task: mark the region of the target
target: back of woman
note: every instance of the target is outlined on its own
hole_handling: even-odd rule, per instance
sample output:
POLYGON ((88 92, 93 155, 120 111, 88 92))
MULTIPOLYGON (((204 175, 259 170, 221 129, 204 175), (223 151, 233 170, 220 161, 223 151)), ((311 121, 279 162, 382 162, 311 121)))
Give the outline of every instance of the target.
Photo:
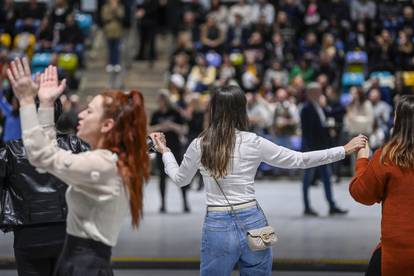
MULTIPOLYGON (((248 125, 245 94, 238 86, 226 86, 216 89, 212 94, 209 110, 209 120, 208 127, 189 146, 179 167, 161 132, 152 134, 157 150, 161 153, 166 173, 180 187, 188 185, 199 168, 203 176, 206 189, 207 212, 204 221, 200 253, 201 259, 200 275, 230 275, 237 263, 241 275, 269 276, 272 272, 272 254, 271 243, 267 243, 263 249, 252 248, 248 245, 247 232, 256 230, 261 232, 263 228, 269 229, 266 218, 255 197, 254 179, 258 166, 262 162, 283 168, 306 168, 334 162, 344 158, 346 153, 350 153, 365 145, 366 137, 359 137, 343 147, 338 147, 325 150, 303 153, 293 151, 275 144, 250 132, 246 132, 248 125)), ((273 232, 269 234, 275 236, 273 232)))
POLYGON ((358 151, 358 159, 356 163, 356 174, 350 185, 350 193, 355 200, 366 205, 377 203, 382 203, 381 241, 373 255, 366 275, 375 275, 381 271, 383 276, 400 275, 411 275, 414 270, 414 228, 414 134, 414 127, 412 119, 414 115, 414 96, 403 97, 397 107, 393 132, 390 141, 374 153, 369 161, 369 148, 358 151))

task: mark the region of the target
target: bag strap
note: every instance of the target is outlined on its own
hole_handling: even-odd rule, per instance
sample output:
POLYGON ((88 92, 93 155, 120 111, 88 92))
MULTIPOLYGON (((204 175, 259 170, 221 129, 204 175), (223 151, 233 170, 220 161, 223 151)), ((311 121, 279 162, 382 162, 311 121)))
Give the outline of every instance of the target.
POLYGON ((231 209, 231 212, 234 216, 236 220, 235 220, 236 222, 243 231, 247 233, 247 232, 244 227, 242 223, 241 224, 236 213, 234 209, 233 204, 231 204, 227 197, 222 188, 219 184, 218 180, 214 177, 212 177, 219 188, 221 192, 225 198, 227 202, 231 209))
MULTIPOLYGON (((230 203, 227 197, 218 181, 215 177, 212 177, 219 188, 221 192, 225 198, 227 202, 231 209, 232 214, 238 219, 236 212, 234 210, 233 204, 230 203)), ((265 215, 263 210, 260 205, 256 199, 256 204, 259 210, 262 212, 265 219, 266 225, 269 225, 266 215, 265 215)), ((240 226, 243 230, 244 230, 244 227, 240 226)))

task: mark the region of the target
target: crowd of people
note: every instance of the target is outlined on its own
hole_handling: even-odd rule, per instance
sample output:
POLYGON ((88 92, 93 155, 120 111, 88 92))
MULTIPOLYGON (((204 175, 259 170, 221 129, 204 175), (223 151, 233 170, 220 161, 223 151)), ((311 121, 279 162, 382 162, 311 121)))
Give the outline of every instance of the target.
MULTIPOLYGON (((412 72, 414 68, 414 9, 408 2, 388 3, 368 0, 308 1, 291 0, 271 1, 266 0, 250 1, 223 1, 215 0, 208 4, 202 1, 181 2, 180 13, 181 22, 172 29, 176 39, 176 46, 172 54, 166 77, 168 84, 169 102, 181 115, 183 123, 189 126, 199 125, 212 87, 233 84, 239 85, 246 93, 251 130, 291 149, 301 149, 301 123, 300 112, 306 99, 306 86, 313 81, 321 85, 322 93, 319 101, 326 114, 326 124, 330 129, 331 143, 336 146, 345 138, 360 133, 369 136, 372 147, 377 148, 387 140, 390 127, 394 102, 400 95, 413 93, 412 72)), ((260 174, 268 172, 272 174, 281 172, 262 164, 260 174)), ((202 129, 190 127, 189 142, 202 129)), ((340 166, 335 166, 336 175, 340 176, 340 166)), ((153 9, 157 1, 150 1, 153 9)), ((145 1, 141 8, 145 9, 145 1)))

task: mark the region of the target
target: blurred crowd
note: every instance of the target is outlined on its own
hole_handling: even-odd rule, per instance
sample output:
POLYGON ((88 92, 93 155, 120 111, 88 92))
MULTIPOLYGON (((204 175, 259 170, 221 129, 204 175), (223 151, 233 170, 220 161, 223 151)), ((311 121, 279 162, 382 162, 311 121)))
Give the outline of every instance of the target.
MULTIPOLYGON (((30 61, 33 74, 41 72, 49 65, 54 65, 58 67, 60 77, 68 79, 68 90, 76 90, 79 84, 78 72, 84 65, 85 41, 89 35, 93 22, 91 15, 81 13, 74 1, 63 0, 49 1, 30 0, 26 1, 0 0, 0 103, 2 125, 1 138, 2 142, 20 138, 21 134, 18 103, 14 97, 7 79, 6 71, 8 63, 14 58, 26 56, 30 61)), ((78 101, 78 97, 69 93, 63 98, 63 105, 67 113, 64 117, 61 129, 72 131, 75 124, 71 114, 78 101)))
MULTIPOLYGON (((413 93, 414 79, 414 9, 411 1, 334 0, 328 1, 308 0, 206 1, 191 0, 177 3, 179 22, 171 27, 176 42, 166 75, 168 89, 160 92, 158 115, 170 109, 180 113, 179 120, 176 116, 165 119, 180 122, 188 127, 187 136, 177 132, 184 146, 202 131, 205 120, 203 113, 208 103, 209 93, 214 87, 226 84, 240 85, 246 93, 251 130, 283 146, 297 150, 302 149, 300 110, 307 98, 307 87, 309 83, 317 82, 323 91, 318 103, 324 110, 325 123, 329 130, 332 146, 342 144, 344 139, 362 133, 369 137, 371 146, 375 149, 382 145, 389 135, 393 117, 393 105, 400 95, 413 93)), ((160 9, 165 1, 144 1, 140 9, 160 9)), ((263 165, 260 172, 273 174, 279 172, 263 165)), ((163 131, 172 131, 167 126, 163 131)))

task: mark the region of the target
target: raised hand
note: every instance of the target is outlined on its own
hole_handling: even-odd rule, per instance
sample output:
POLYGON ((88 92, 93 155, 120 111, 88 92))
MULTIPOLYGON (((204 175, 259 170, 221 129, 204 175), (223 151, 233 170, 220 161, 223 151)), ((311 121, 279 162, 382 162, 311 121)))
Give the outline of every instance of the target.
POLYGON ((46 69, 40 76, 39 82, 40 86, 38 93, 39 100, 41 105, 53 106, 56 99, 62 94, 65 89, 66 85, 66 79, 64 79, 59 85, 57 69, 55 66, 49 65, 46 69))
POLYGON ((366 147, 366 145, 368 142, 368 138, 365 136, 360 134, 360 135, 357 136, 353 138, 344 146, 346 155, 347 154, 351 154, 361 149, 366 147))
POLYGON ((370 154, 370 150, 369 143, 367 142, 364 148, 359 149, 357 153, 357 159, 364 158, 369 158, 370 154))
POLYGON ((160 132, 153 132, 155 133, 151 133, 150 136, 154 143, 155 148, 158 152, 162 154, 171 150, 166 146, 166 140, 164 134, 160 132))
POLYGON ((13 90, 16 97, 19 101, 21 105, 30 104, 34 104, 34 99, 39 89, 39 85, 34 81, 32 80, 30 67, 26 57, 22 59, 18 58, 11 62, 9 69, 7 70, 7 74, 13 90))

